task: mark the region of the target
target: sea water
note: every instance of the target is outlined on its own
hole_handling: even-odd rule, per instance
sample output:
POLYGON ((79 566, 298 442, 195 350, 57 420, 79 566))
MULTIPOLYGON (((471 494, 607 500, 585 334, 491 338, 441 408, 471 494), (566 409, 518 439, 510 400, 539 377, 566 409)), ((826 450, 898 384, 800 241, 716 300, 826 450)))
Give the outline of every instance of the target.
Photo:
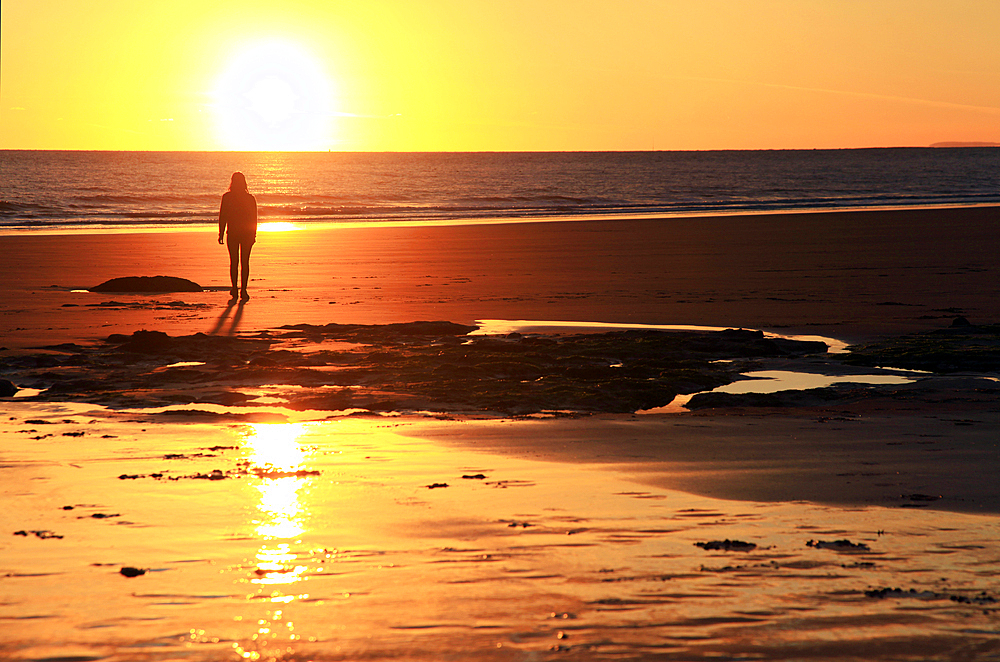
POLYGON ((0 231, 52 228, 198 227, 215 222, 220 198, 233 171, 244 171, 257 198, 262 222, 321 223, 475 222, 497 219, 601 218, 842 209, 1000 204, 1000 147, 975 148, 912 148, 833 150, 657 152, 410 153, 295 153, 0 151, 0 231))

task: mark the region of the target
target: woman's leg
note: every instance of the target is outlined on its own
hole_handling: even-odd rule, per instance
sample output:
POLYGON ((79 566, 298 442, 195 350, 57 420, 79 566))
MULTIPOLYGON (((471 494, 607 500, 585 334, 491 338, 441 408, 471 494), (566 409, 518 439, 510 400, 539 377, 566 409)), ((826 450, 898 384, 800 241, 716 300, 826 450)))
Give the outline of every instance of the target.
POLYGON ((242 293, 243 298, 248 298, 247 292, 247 288, 249 280, 249 267, 250 255, 253 244, 251 243, 241 243, 240 248, 241 285, 242 293))
POLYGON ((230 262, 231 295, 235 298, 237 293, 238 271, 240 263, 240 244, 231 240, 227 242, 230 262))

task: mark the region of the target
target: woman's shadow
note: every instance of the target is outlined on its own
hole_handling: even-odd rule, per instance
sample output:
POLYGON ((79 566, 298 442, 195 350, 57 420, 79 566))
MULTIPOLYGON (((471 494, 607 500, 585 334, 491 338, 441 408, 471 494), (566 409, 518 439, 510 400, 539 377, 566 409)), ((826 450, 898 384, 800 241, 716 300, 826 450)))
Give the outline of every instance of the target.
POLYGON ((232 312, 232 316, 228 330, 224 335, 231 336, 235 335, 237 329, 243 315, 245 301, 233 298, 228 303, 216 322, 215 326, 210 333, 210 335, 218 335, 222 332, 227 320, 232 312))

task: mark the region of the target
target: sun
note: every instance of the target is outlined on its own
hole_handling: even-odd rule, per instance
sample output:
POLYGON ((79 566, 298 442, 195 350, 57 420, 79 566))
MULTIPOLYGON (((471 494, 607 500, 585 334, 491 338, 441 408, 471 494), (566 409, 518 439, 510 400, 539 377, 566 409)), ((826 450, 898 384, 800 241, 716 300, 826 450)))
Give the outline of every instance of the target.
POLYGON ((258 41, 235 52, 217 79, 214 92, 217 138, 225 149, 245 151, 311 151, 328 149, 331 143, 331 82, 320 61, 299 44, 283 40, 258 41))

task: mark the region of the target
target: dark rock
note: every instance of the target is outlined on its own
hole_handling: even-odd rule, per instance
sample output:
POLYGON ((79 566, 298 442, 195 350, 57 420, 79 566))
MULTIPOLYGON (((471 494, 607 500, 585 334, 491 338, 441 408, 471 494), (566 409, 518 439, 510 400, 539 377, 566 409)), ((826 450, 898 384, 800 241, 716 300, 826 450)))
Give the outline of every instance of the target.
POLYGON ((19 389, 14 383, 8 380, 4 379, 0 379, 0 397, 10 397, 15 395, 19 389))
POLYGON ((785 402, 778 395, 771 393, 753 393, 737 394, 721 392, 696 393, 684 406, 688 409, 692 410, 731 407, 780 407, 785 406, 785 402))
POLYGON ((750 341, 762 339, 764 338, 763 331, 750 329, 740 329, 730 328, 718 332, 718 335, 723 338, 730 340, 750 341))
POLYGON ((951 324, 951 328, 969 327, 973 325, 963 316, 959 316, 954 318, 951 324))
POLYGON ((299 331, 301 335, 310 337, 331 336, 341 339, 368 342, 432 336, 464 336, 478 329, 480 327, 459 324, 445 321, 420 321, 414 322, 377 325, 343 324, 332 323, 325 325, 298 324, 282 326, 281 329, 299 331))
POLYGON ((146 574, 147 570, 133 567, 126 566, 121 568, 119 572, 123 576, 131 578, 139 576, 146 574))
POLYGON ((829 350, 829 346, 825 343, 821 341, 809 341, 793 340, 778 338, 774 338, 767 341, 773 345, 783 354, 791 355, 812 354, 826 354, 829 350))
POLYGON ((957 321, 965 318, 957 318, 949 328, 886 339, 851 347, 848 354, 838 355, 845 363, 869 366, 885 366, 945 373, 962 372, 994 372, 1000 369, 1000 324, 966 325, 957 321))
MULTIPOLYGON (((135 332, 122 343, 120 347, 123 351, 131 352, 156 354, 167 350, 171 347, 172 339, 165 332, 155 331, 140 330, 135 332)), ((113 342, 109 336, 109 342, 113 342)), ((121 334, 114 334, 116 337, 121 334)))
POLYGON ((61 539, 64 537, 49 530, 29 530, 31 531, 20 530, 13 533, 17 535, 26 537, 30 534, 42 539, 61 539))
POLYGON ((943 596, 935 592, 929 591, 917 591, 914 589, 905 590, 898 588, 883 588, 879 589, 873 589, 864 591, 864 596, 877 599, 894 598, 906 598, 929 599, 941 599, 943 596))
POLYGON ((756 548, 757 544, 736 540, 731 540, 728 539, 720 541, 700 542, 695 543, 695 545, 707 551, 750 551, 756 548))
POLYGON ((906 500, 922 502, 929 502, 936 501, 942 498, 940 495, 929 495, 925 494, 915 493, 916 494, 900 495, 900 498, 906 500))
POLYGON ((984 591, 975 596, 971 596, 949 595, 948 598, 950 601, 962 604, 995 604, 999 601, 984 591))
POLYGON ((317 470, 308 470, 304 469, 295 471, 286 471, 271 469, 254 468, 250 470, 250 473, 262 478, 276 479, 281 478, 287 478, 291 477, 298 478, 321 475, 321 472, 317 470))
POLYGON ((862 543, 854 543, 846 539, 831 541, 818 541, 810 540, 805 544, 809 547, 820 549, 827 549, 835 551, 848 551, 852 552, 861 551, 870 551, 869 545, 862 543))
MULTIPOLYGON (((130 335, 112 334, 101 345, 66 348, 73 356, 33 355, 25 366, 51 370, 32 374, 35 382, 49 385, 39 399, 79 399, 115 407, 159 406, 195 401, 233 406, 247 403, 249 397, 236 390, 277 383, 302 387, 283 394, 286 409, 333 411, 356 410, 381 411, 494 412, 517 416, 546 412, 550 415, 633 412, 666 405, 678 394, 704 392, 733 381, 738 367, 727 360, 771 356, 802 356, 826 351, 825 345, 764 338, 761 332, 736 329, 722 332, 671 332, 647 330, 518 338, 468 336, 476 327, 445 322, 417 322, 402 324, 370 325, 335 324, 286 326, 272 336, 255 338, 198 334, 172 337, 162 332, 143 330, 130 335), (308 353, 273 347, 299 338, 330 345, 308 353), (203 363, 197 368, 150 369, 152 364, 169 365, 180 361, 203 363), (66 371, 69 361, 80 361, 86 370, 66 371)), ((156 416, 246 418, 264 413, 170 411, 156 416)), ((808 397, 826 399, 827 395, 814 393, 808 397)))
POLYGON ((42 349, 54 350, 64 352, 80 353, 83 349, 83 346, 70 342, 41 346, 42 349))
POLYGON ((990 605, 998 603, 997 599, 991 596, 984 591, 972 596, 949 594, 926 590, 919 591, 912 588, 908 590, 897 588, 883 588, 863 591, 866 597, 879 599, 896 598, 908 598, 924 600, 947 600, 961 604, 990 605))
MULTIPOLYGON (((223 364, 229 369, 242 367, 266 351, 274 341, 265 339, 253 339, 225 336, 210 336, 203 333, 173 337, 159 331, 139 330, 130 335, 112 334, 106 338, 105 345, 97 350, 101 356, 95 357, 110 367, 116 360, 107 362, 109 356, 119 355, 125 363, 137 365, 147 357, 155 360, 188 361, 202 363, 211 361, 223 364)), ((177 368, 171 372, 175 376, 167 381, 203 380, 200 372, 177 368)), ((181 400, 190 403, 193 398, 187 397, 181 400)), ((169 398, 180 397, 173 393, 169 398)))
POLYGON ((131 276, 111 279, 91 288, 90 292, 117 292, 121 293, 134 292, 150 293, 185 292, 200 292, 204 289, 198 284, 184 278, 165 276, 131 276))
POLYGON ((223 480, 229 477, 228 475, 221 470, 215 468, 211 473, 207 474, 199 473, 190 477, 195 479, 216 480, 223 480))

